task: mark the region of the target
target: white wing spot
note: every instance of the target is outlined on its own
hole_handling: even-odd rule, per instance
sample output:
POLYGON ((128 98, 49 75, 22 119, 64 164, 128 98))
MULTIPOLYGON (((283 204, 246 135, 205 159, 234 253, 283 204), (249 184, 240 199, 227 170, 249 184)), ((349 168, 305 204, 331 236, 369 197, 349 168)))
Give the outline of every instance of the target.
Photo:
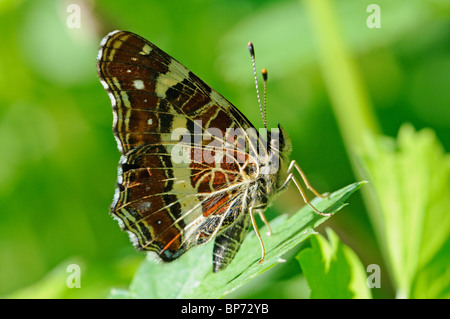
POLYGON ((144 48, 143 46, 141 53, 140 51, 139 54, 144 55, 149 55, 151 51, 151 47, 147 44, 145 46, 144 44, 144 48))
POLYGON ((154 124, 153 123, 153 121, 151 117, 150 119, 148 119, 147 123, 150 125, 154 124))
POLYGON ((109 88, 108 84, 103 80, 100 80, 101 83, 104 88, 104 89, 108 90, 109 88))
POLYGON ((142 80, 134 80, 133 83, 134 87, 139 90, 145 89, 143 88, 145 87, 144 84, 142 80))

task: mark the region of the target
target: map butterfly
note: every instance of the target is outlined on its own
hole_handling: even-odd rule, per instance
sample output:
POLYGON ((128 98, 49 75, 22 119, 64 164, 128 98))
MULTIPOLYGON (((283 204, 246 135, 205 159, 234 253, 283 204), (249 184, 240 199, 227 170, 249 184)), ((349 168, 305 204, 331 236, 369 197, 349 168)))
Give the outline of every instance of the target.
MULTIPOLYGON (((285 131, 278 124, 278 129, 258 131, 238 109, 179 62, 147 40, 131 32, 115 31, 110 33, 102 40, 97 60, 97 68, 99 79, 111 99, 113 112, 113 131, 121 156, 118 168, 117 186, 110 212, 122 229, 128 233, 132 242, 137 249, 156 253, 164 262, 174 261, 193 246, 203 244, 215 238, 213 254, 213 272, 225 269, 234 258, 251 225, 255 228, 262 250, 261 263, 265 255, 264 247, 254 216, 257 212, 271 232, 263 213, 275 195, 293 181, 304 199, 318 214, 327 215, 316 210, 308 201, 300 184, 294 176, 295 170, 299 173, 306 185, 315 195, 324 197, 313 189, 295 161, 288 162, 291 144, 285 131)), ((254 63, 253 47, 250 46, 252 57, 254 63)))

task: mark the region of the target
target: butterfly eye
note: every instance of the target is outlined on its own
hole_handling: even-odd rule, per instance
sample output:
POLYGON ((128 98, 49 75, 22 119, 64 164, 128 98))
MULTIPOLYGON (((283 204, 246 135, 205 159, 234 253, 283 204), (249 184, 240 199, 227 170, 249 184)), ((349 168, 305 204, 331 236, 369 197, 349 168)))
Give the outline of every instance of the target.
POLYGON ((250 163, 244 168, 244 172, 249 176, 252 177, 256 177, 257 173, 257 168, 255 163, 250 163))

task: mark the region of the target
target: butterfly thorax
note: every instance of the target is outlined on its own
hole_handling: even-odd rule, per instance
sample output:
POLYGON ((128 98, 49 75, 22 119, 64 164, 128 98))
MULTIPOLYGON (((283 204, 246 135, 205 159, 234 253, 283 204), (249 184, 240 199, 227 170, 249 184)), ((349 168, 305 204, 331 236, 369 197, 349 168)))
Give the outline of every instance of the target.
POLYGON ((270 141, 268 144, 267 153, 259 157, 258 163, 259 165, 259 173, 254 186, 255 187, 254 196, 249 206, 264 210, 272 201, 275 198, 286 179, 287 166, 289 161, 289 157, 292 148, 290 140, 285 130, 279 125, 276 135, 273 131, 269 131, 268 136, 270 141))

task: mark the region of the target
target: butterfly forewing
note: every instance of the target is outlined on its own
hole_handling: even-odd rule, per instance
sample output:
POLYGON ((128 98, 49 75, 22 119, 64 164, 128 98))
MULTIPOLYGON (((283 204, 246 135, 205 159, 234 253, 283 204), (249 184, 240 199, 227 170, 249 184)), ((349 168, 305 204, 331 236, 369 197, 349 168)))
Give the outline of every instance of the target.
MULTIPOLYGON (((115 31, 106 36, 102 41, 98 59, 98 73, 101 81, 111 99, 113 108, 113 131, 122 156, 119 162, 117 188, 111 208, 111 212, 139 249, 157 252, 163 260, 170 261, 178 257, 192 246, 204 243, 231 226, 238 219, 237 227, 228 229, 228 233, 242 241, 248 228, 247 203, 245 192, 249 183, 254 182, 253 175, 249 173, 255 160, 248 148, 255 148, 255 135, 241 134, 245 142, 228 132, 230 128, 245 131, 253 126, 234 106, 180 63, 142 37, 129 32, 115 31), (206 133, 211 138, 206 142, 202 139, 206 133), (212 127, 215 131, 209 132, 212 127)), ((217 261, 219 270, 230 261, 228 256, 217 261)))

